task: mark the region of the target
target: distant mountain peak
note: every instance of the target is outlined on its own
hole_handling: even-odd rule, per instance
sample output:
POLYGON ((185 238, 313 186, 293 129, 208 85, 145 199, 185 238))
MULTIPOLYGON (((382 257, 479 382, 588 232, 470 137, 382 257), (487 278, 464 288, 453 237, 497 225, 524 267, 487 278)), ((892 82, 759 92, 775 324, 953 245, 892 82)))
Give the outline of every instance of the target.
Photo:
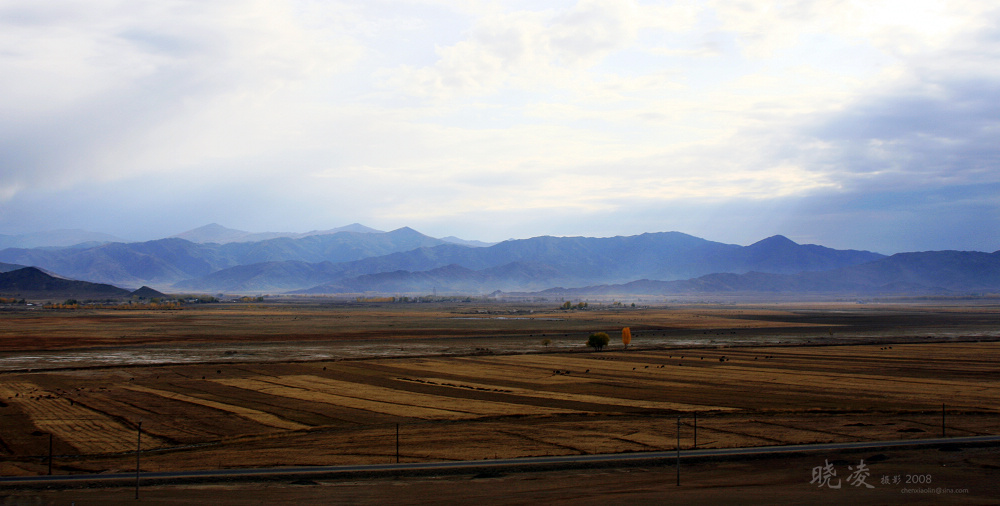
POLYGON ((777 247, 798 246, 798 243, 795 242, 784 236, 779 234, 764 239, 752 244, 748 247, 777 247))
POLYGON ((407 226, 405 226, 391 231, 388 233, 395 235, 418 236, 423 236, 425 235, 407 226))
POLYGON ((378 233, 382 232, 382 231, 368 227, 362 224, 356 222, 351 224, 337 228, 339 229, 337 230, 369 233, 378 233))
POLYGON ((353 224, 326 230, 315 230, 307 232, 303 234, 289 234, 289 237, 296 237, 294 238, 318 235, 327 235, 342 232, 365 233, 385 233, 382 231, 368 227, 359 223, 351 223, 353 224))
POLYGON ((251 234, 250 232, 228 228, 217 223, 211 223, 170 237, 187 240, 196 243, 224 243, 237 241, 251 234))

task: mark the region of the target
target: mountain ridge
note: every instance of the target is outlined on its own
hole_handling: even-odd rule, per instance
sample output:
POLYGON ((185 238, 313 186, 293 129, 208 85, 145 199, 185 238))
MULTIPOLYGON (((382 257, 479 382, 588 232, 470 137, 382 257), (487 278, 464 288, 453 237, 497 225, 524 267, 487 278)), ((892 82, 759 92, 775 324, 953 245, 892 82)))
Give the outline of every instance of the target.
POLYGON ((72 247, 83 244, 96 245, 111 242, 125 242, 122 238, 109 234, 78 229, 56 229, 58 230, 43 231, 24 234, 8 235, 0 234, 0 250, 10 248, 33 248, 48 247, 59 248, 72 247))
MULTIPOLYGON (((496 292, 525 293, 601 294, 625 290, 658 293, 951 293, 1000 291, 999 253, 945 251, 900 253, 890 256, 860 250, 839 250, 813 244, 799 244, 782 235, 774 235, 745 246, 718 242, 675 231, 610 237, 548 236, 508 240, 488 246, 465 245, 429 237, 407 226, 383 233, 354 223, 331 234, 321 233, 298 238, 278 237, 252 242, 198 243, 179 237, 132 243, 111 242, 90 247, 58 248, 10 248, 0 251, 0 272, 30 265, 64 278, 129 287, 148 286, 160 290, 211 293, 407 293, 435 291, 476 294, 496 292)), ((199 228, 206 233, 229 233, 234 230, 213 223, 199 228)))
POLYGON ((286 232, 261 232, 257 233, 228 228, 216 223, 211 223, 206 225, 177 234, 169 237, 184 239, 194 243, 203 244, 213 243, 218 244, 226 244, 236 242, 255 242, 281 238, 299 239, 316 235, 329 235, 341 232, 374 233, 383 233, 383 231, 376 230, 357 223, 326 230, 314 230, 302 233, 286 232))
MULTIPOLYGON (((414 289, 412 278, 424 278, 424 272, 454 264, 476 272, 514 263, 541 265, 547 267, 533 280, 525 280, 521 288, 536 288, 540 284, 551 286, 582 286, 595 283, 620 283, 645 278, 665 280, 680 280, 718 272, 748 272, 756 268, 788 273, 811 269, 835 268, 877 259, 884 256, 874 253, 795 245, 803 250, 792 256, 800 263, 794 266, 772 259, 785 257, 766 255, 758 259, 761 247, 740 246, 714 242, 677 232, 665 232, 607 238, 563 237, 544 236, 528 239, 506 241, 487 248, 468 249, 447 245, 420 249, 336 265, 324 272, 330 278, 314 287, 300 289, 295 293, 333 293, 351 286, 363 292, 365 275, 391 272, 403 288, 414 289)), ((458 285, 468 289, 470 277, 466 275, 458 285)), ((504 289, 518 289, 515 285, 503 281, 504 289)), ((389 289, 383 282, 382 289, 389 289)))
POLYGON ((423 246, 447 244, 405 227, 391 232, 377 233, 349 232, 308 236, 298 239, 282 237, 257 242, 220 244, 214 243, 199 244, 180 238, 167 238, 135 243, 110 243, 86 249, 34 249, 12 248, 0 250, 0 262, 36 266, 68 277, 95 282, 137 287, 143 285, 168 286, 179 281, 199 278, 223 269, 255 263, 290 260, 312 262, 332 261, 343 262, 414 249, 423 246))

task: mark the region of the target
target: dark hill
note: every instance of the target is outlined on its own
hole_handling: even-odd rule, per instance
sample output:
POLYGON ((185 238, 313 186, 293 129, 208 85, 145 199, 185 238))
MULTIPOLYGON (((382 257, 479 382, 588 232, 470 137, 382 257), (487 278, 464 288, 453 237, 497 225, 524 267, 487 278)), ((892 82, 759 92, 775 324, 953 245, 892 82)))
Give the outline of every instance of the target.
POLYGON ((132 298, 144 299, 163 298, 167 297, 165 294, 147 286, 143 286, 138 289, 130 293, 132 298))
POLYGON ((50 275, 35 267, 27 267, 20 269, 0 274, 0 294, 22 298, 62 299, 66 298, 87 299, 125 298, 130 296, 132 292, 107 284, 99 284, 62 278, 50 275))

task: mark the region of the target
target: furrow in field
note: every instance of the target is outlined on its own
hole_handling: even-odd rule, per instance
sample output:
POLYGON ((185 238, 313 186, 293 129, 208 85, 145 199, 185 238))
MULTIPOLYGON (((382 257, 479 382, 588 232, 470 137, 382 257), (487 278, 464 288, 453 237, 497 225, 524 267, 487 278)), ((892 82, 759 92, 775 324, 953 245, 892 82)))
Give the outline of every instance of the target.
MULTIPOLYGON (((547 391, 556 386, 563 390, 570 386, 599 382, 601 377, 610 375, 630 382, 631 386, 658 391, 671 388, 687 388, 704 382, 709 374, 715 383, 734 387, 758 385, 769 390, 780 390, 786 394, 805 390, 823 392, 829 395, 837 395, 843 392, 854 392, 854 399, 868 399, 869 403, 888 398, 916 404, 934 398, 934 392, 949 391, 948 398, 952 403, 982 406, 982 395, 967 396, 961 393, 984 389, 997 391, 1000 399, 1000 385, 994 382, 930 379, 914 377, 903 378, 873 374, 789 370, 779 362, 756 365, 710 365, 697 361, 695 366, 677 366, 667 363, 665 368, 644 368, 653 360, 667 358, 660 352, 637 357, 635 361, 557 356, 508 356, 453 360, 447 363, 439 358, 392 364, 399 374, 411 373, 422 378, 462 378, 461 382, 480 380, 486 385, 512 390, 529 383, 539 385, 534 391, 547 391), (572 369, 572 374, 550 375, 549 370, 572 369)), ((455 382, 457 379, 448 379, 443 382, 455 382)), ((608 402, 595 398, 594 402, 608 402)))
POLYGON ((136 385, 125 387, 130 390, 158 395, 169 399, 181 401, 208 407, 228 412, 240 417, 245 418, 260 424, 282 429, 295 430, 308 428, 309 426, 283 419, 273 414, 247 408, 240 406, 208 400, 179 393, 155 389, 136 385))
MULTIPOLYGON (((55 396, 39 389, 35 384, 26 382, 11 382, 0 385, 0 397, 9 398, 8 401, 15 403, 31 418, 32 423, 42 431, 49 432, 72 446, 82 453, 119 452, 134 448, 136 434, 135 429, 126 426, 102 414, 77 404, 71 404, 68 399, 55 396)), ((159 446, 160 441, 151 441, 150 446, 159 446)))
POLYGON ((452 419, 475 418, 471 413, 432 408, 408 404, 376 401, 332 393, 315 388, 288 385, 283 383, 284 376, 266 380, 246 378, 220 379, 212 380, 221 384, 252 391, 256 391, 268 394, 312 402, 328 404, 395 416, 429 419, 452 419))
MULTIPOLYGON (((470 388, 503 389, 508 394, 534 398, 558 400, 633 408, 684 411, 723 410, 731 410, 736 409, 722 406, 712 406, 670 402, 639 400, 595 395, 535 390, 516 387, 462 381, 458 386, 470 388)), ((449 383, 456 384, 454 380, 435 378, 421 378, 423 379, 444 386, 449 383)))
POLYGON ((488 359, 478 358, 460 358, 418 359, 403 361, 387 362, 382 364, 390 367, 418 371, 424 371, 439 375, 444 374, 476 378, 487 376, 494 381, 507 381, 519 383, 540 383, 553 384, 576 383, 588 380, 571 376, 553 375, 553 368, 560 368, 549 364, 543 367, 513 363, 497 364, 497 357, 492 357, 488 359))
POLYGON ((1000 393, 1000 386, 995 382, 985 383, 981 381, 971 382, 911 378, 900 379, 895 377, 853 373, 805 373, 801 371, 786 371, 771 369, 762 369, 728 365, 712 370, 713 378, 718 382, 758 382, 765 383, 772 387, 786 385, 790 388, 830 393, 838 392, 865 393, 870 396, 890 398, 896 401, 917 401, 935 398, 934 392, 949 392, 948 396, 952 401, 973 403, 981 395, 965 396, 961 394, 974 388, 991 389, 1000 393))
POLYGON ((360 383, 342 381, 307 375, 295 375, 269 379, 265 381, 249 379, 215 380, 224 384, 257 390, 271 394, 333 404, 399 416, 435 419, 452 419, 517 414, 541 414, 564 413, 570 410, 427 394, 404 391, 360 383))
POLYGON ((852 372, 845 372, 786 370, 781 363, 769 363, 765 366, 747 366, 728 363, 724 366, 714 366, 710 372, 701 367, 680 367, 668 365, 663 369, 647 369, 643 367, 633 372, 631 367, 639 367, 645 364, 622 361, 593 362, 586 359, 568 358, 559 362, 547 362, 553 359, 562 357, 527 356, 497 357, 496 361, 548 365, 556 365, 560 363, 578 368, 585 367, 589 364, 593 374, 605 373, 608 369, 642 374, 632 378, 644 382, 653 381, 660 385, 681 381, 703 381, 708 371, 716 383, 736 385, 762 383, 772 387, 786 385, 792 389, 800 390, 804 388, 831 393, 840 391, 867 392, 871 396, 892 398, 896 400, 920 401, 927 398, 930 391, 947 391, 954 392, 949 397, 955 401, 973 403, 973 399, 960 394, 976 387, 996 390, 1000 395, 1000 384, 993 382, 951 380, 893 376, 852 372))
POLYGON ((325 388, 350 392, 350 395, 366 399, 378 399, 392 402, 396 399, 400 399, 420 405, 438 406, 444 409, 457 410, 465 410, 483 416, 518 414, 549 414, 574 412, 571 410, 491 400, 472 399, 404 391, 393 388, 383 387, 361 383, 348 382, 315 376, 300 375, 286 377, 285 380, 291 380, 301 387, 319 384, 325 388))

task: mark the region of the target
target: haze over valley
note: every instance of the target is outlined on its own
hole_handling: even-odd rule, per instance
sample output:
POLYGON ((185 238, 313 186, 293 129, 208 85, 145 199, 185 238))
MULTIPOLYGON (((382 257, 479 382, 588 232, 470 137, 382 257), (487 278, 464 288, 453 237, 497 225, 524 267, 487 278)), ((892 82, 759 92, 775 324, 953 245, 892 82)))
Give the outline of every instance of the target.
MULTIPOLYGON (((696 294, 933 295, 967 295, 1000 292, 1000 252, 943 251, 900 253, 889 256, 869 251, 841 250, 810 244, 799 244, 783 236, 772 236, 746 246, 719 243, 675 231, 611 237, 541 237, 509 240, 494 244, 455 238, 436 239, 407 227, 385 232, 358 224, 308 233, 250 233, 213 224, 162 239, 142 242, 92 242, 60 247, 58 234, 50 235, 51 245, 0 250, 0 269, 7 272, 31 265, 58 277, 117 286, 131 291, 145 285, 170 293, 293 294, 334 295, 356 294, 529 295, 557 297, 597 297, 696 294)), ((72 237, 85 237, 81 231, 73 231, 72 237)))

